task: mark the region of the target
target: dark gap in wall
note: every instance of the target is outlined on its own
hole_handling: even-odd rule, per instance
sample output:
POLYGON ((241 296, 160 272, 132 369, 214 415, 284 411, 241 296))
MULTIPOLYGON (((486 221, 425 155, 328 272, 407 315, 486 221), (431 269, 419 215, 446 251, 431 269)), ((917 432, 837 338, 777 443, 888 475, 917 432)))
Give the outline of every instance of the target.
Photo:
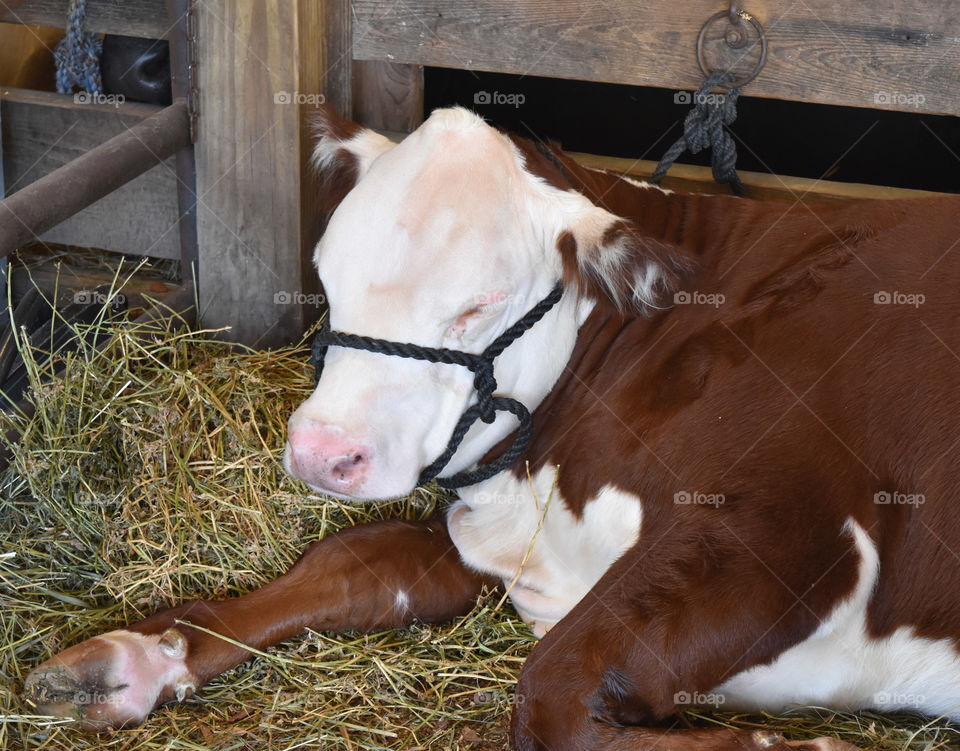
MULTIPOLYGON (((860 108, 813 104, 740 96, 737 120, 731 128, 738 146, 738 169, 803 177, 960 193, 960 118, 860 108)), ((691 107, 676 90, 433 68, 426 68, 425 107, 427 113, 438 107, 461 105, 478 112, 490 122, 523 135, 557 140, 568 150, 657 161, 672 142, 682 134, 682 121, 691 107)), ((709 157, 702 153, 696 156, 685 154, 680 161, 691 164, 709 164, 709 157)))

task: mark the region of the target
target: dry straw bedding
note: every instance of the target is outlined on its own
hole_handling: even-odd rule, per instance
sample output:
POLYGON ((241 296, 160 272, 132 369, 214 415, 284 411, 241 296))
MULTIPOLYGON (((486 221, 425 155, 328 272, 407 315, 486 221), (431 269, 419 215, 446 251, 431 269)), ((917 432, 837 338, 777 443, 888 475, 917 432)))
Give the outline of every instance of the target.
MULTIPOLYGON (((43 381, 38 353, 25 353, 32 368, 35 418, 10 417, 25 433, 8 471, 0 475, 0 748, 23 749, 472 749, 503 749, 516 677, 535 640, 510 607, 490 593, 460 622, 367 634, 306 633, 238 666, 182 704, 167 704, 142 726, 95 737, 80 733, 68 722, 33 716, 18 695, 27 671, 62 648, 192 597, 222 598, 248 591, 281 574, 309 542, 350 525, 387 517, 420 518, 441 511, 447 499, 428 488, 398 502, 354 506, 314 494, 284 474, 280 461, 287 416, 311 391, 304 345, 270 352, 237 351, 204 333, 183 331, 167 321, 136 329, 102 320, 114 335, 106 349, 66 355, 63 377, 43 381)), ((797 739, 829 733, 869 749, 960 748, 960 731, 916 717, 850 716, 814 710, 780 717, 687 713, 682 723, 773 727, 797 739)))

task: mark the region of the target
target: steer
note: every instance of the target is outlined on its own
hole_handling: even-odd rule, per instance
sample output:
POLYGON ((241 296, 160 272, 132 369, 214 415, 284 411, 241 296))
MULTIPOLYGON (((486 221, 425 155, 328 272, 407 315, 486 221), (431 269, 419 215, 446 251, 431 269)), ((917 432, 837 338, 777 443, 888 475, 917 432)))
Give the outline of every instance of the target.
POLYGON ((960 413, 949 405, 960 389, 960 199, 774 201, 676 193, 582 166, 558 149, 499 132, 464 108, 438 110, 400 145, 324 110, 314 159, 324 174, 329 221, 315 258, 331 308, 318 350, 323 370, 314 393, 291 417, 284 466, 315 491, 357 500, 401 497, 432 473, 462 488, 444 518, 364 524, 313 543, 288 573, 259 590, 234 599, 190 602, 72 647, 33 670, 24 690, 42 712, 80 717, 92 729, 138 723, 163 701, 182 699, 256 650, 311 630, 377 629, 450 619, 468 612, 484 587, 507 587, 516 610, 540 640, 520 676, 511 733, 517 750, 850 748, 836 740, 790 741, 764 731, 670 729, 667 719, 682 708, 722 697, 724 709, 779 711, 800 703, 841 709, 910 710, 960 719, 960 413), (517 419, 502 406, 520 404, 533 411, 533 431, 516 439, 517 419), (450 444, 468 409, 479 419, 450 444), (524 324, 505 346, 501 337, 523 318, 524 324))

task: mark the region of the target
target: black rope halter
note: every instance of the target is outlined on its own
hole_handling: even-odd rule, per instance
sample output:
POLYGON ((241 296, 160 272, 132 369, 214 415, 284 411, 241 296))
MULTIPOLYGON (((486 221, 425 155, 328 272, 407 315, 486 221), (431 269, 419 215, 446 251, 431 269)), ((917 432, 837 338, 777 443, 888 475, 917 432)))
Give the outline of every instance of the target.
POLYGON ((368 337, 331 330, 326 319, 314 339, 311 358, 315 371, 315 385, 319 382, 327 348, 333 345, 445 364, 461 365, 474 372, 474 388, 477 393, 477 402, 465 411, 455 427, 447 447, 441 455, 422 471, 418 479, 419 486, 435 478, 451 460, 469 429, 479 419, 488 424, 493 423, 498 411, 510 412, 516 416, 520 423, 514 443, 500 456, 472 471, 464 471, 447 478, 438 478, 438 484, 449 489, 462 487, 486 480, 509 466, 521 456, 528 446, 532 435, 532 418, 528 409, 520 402, 510 397, 493 395, 497 385, 494 375, 494 359, 539 320, 560 300, 563 289, 559 281, 549 294, 495 340, 480 354, 444 348, 435 348, 368 337))

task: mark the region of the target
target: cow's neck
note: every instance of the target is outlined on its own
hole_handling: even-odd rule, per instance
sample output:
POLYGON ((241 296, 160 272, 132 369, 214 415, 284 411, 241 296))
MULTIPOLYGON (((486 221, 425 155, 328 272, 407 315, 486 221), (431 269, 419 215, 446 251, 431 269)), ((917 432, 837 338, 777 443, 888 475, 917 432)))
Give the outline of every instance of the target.
MULTIPOLYGON (((524 157, 527 169, 560 190, 574 189, 617 216, 630 219, 648 236, 674 252, 684 261, 678 266, 692 270, 684 282, 696 285, 695 275, 707 272, 715 264, 727 238, 756 216, 753 202, 726 196, 682 195, 628 182, 615 175, 584 168, 561 152, 544 153, 527 140, 511 137, 524 157)), ((621 315, 606 298, 576 302, 574 291, 544 320, 545 328, 556 334, 547 347, 539 346, 536 336, 520 337, 511 353, 516 362, 542 364, 537 373, 550 372, 555 375, 546 382, 526 383, 522 377, 510 393, 535 411, 534 442, 527 456, 537 466, 551 459, 541 434, 544 427, 563 413, 562 395, 581 390, 623 340, 643 340, 669 317, 669 311, 653 311, 652 315, 621 315)), ((480 459, 487 461, 505 451, 511 440, 504 437, 513 430, 501 424, 472 432, 452 464, 457 470, 480 459), (492 439, 497 444, 488 451, 492 439)), ((523 462, 517 462, 516 471, 522 472, 523 462)))

